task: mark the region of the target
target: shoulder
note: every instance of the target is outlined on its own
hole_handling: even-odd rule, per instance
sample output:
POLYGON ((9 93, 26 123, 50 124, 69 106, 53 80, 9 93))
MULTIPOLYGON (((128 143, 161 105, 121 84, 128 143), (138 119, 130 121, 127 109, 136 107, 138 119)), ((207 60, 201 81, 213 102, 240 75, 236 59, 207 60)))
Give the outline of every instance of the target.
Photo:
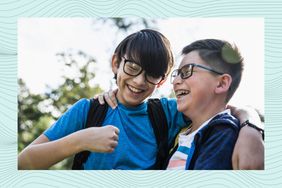
POLYGON ((90 103, 91 102, 87 99, 80 99, 75 103, 64 113, 60 117, 53 125, 44 132, 45 136, 47 136, 49 140, 55 140, 63 137, 77 131, 82 129, 84 127, 89 109, 90 103))
POLYGON ((230 115, 226 114, 228 115, 221 115, 223 116, 213 118, 209 123, 198 132, 199 137, 202 142, 204 142, 207 140, 214 140, 214 141, 223 139, 224 140, 232 139, 237 139, 239 131, 239 121, 235 118, 230 115))
POLYGON ((168 111, 170 111, 170 113, 176 113, 177 111, 177 104, 175 99, 165 98, 161 98, 159 99, 161 103, 163 108, 168 111))
POLYGON ((239 129, 239 120, 234 117, 231 115, 227 113, 223 113, 225 114, 220 114, 214 117, 208 124, 210 126, 222 126, 228 128, 239 129))
POLYGON ((222 114, 215 116, 208 124, 198 131, 200 132, 196 133, 198 134, 199 138, 202 142, 208 139, 215 138, 220 139, 218 138, 226 137, 224 138, 231 137, 237 138, 239 131, 239 120, 228 114, 222 114))
POLYGON ((85 98, 83 98, 79 100, 72 105, 71 109, 80 109, 80 110, 84 109, 88 111, 90 106, 90 100, 85 98))
POLYGON ((79 100, 73 105, 85 106, 83 105, 90 105, 90 99, 83 98, 79 100))
POLYGON ((90 100, 85 98, 83 98, 79 100, 72 105, 70 107, 61 117, 60 120, 63 116, 63 119, 65 119, 67 118, 73 121, 80 121, 82 117, 83 121, 85 121, 86 118, 90 108, 90 100))
POLYGON ((177 99, 171 98, 167 98, 163 97, 159 99, 162 104, 165 105, 177 105, 176 100, 177 99))
POLYGON ((172 113, 176 113, 177 111, 177 104, 175 99, 162 98, 158 99, 160 98, 151 98, 146 101, 146 103, 149 105, 158 106, 160 106, 156 104, 161 104, 161 106, 165 112, 166 114, 167 115, 172 113))

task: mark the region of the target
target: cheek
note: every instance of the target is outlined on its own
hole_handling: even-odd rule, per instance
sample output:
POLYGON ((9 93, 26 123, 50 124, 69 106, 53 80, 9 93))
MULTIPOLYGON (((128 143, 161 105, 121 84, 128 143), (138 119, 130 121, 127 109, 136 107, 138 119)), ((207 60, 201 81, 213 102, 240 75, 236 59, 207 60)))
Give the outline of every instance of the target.
POLYGON ((118 85, 122 84, 122 82, 127 78, 127 74, 126 76, 122 71, 118 71, 117 76, 117 83, 118 85))
POLYGON ((152 94, 154 91, 155 91, 156 87, 157 86, 151 86, 150 88, 149 86, 148 93, 152 94))
POLYGON ((205 92, 206 86, 204 83, 206 81, 202 80, 190 79, 191 80, 187 80, 187 85, 189 86, 188 88, 190 91, 191 92, 190 95, 192 98, 193 99, 197 99, 201 97, 205 92))
POLYGON ((117 73, 116 83, 119 87, 121 81, 121 77, 119 73, 118 75, 117 73))
POLYGON ((196 83, 194 88, 195 88, 192 93, 193 95, 194 93, 193 98, 197 99, 199 101, 203 101, 203 102, 208 99, 213 95, 214 87, 214 83, 209 80, 201 80, 201 82, 196 83))
POLYGON ((157 86, 149 86, 147 92, 146 92, 148 96, 152 94, 154 91, 156 87, 157 86))

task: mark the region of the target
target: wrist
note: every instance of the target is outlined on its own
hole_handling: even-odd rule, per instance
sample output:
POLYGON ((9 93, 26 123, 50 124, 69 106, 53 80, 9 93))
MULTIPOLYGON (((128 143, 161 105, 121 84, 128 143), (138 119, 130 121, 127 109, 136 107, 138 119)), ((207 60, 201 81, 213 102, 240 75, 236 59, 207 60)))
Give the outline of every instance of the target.
POLYGON ((264 129, 252 123, 248 120, 244 121, 240 126, 240 128, 242 128, 246 126, 250 127, 256 130, 261 133, 263 139, 264 141, 264 129))
POLYGON ((72 147, 73 151, 74 149, 73 153, 78 153, 85 150, 85 145, 83 141, 83 136, 82 131, 84 130, 80 130, 80 131, 75 132, 70 135, 69 136, 70 143, 69 141, 69 147, 72 147))

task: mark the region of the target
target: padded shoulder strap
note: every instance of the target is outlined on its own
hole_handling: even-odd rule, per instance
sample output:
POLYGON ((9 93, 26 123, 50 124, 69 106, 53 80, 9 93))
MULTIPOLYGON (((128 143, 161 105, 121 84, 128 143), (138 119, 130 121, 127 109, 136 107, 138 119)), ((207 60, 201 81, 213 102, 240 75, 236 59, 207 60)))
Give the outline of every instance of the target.
MULTIPOLYGON (((108 106, 106 103, 103 105, 102 106, 96 98, 96 100, 92 98, 91 100, 90 98, 90 107, 88 112, 87 121, 85 127, 86 128, 93 127, 97 127, 101 126, 105 118, 107 112, 108 106)), ((83 151, 81 152, 76 154, 74 158, 73 163, 72 169, 75 170, 83 170, 83 163, 86 162, 87 159, 90 153, 90 151, 83 151)))
POLYGON ((100 127, 102 124, 104 120, 108 109, 108 105, 106 103, 102 105, 99 103, 98 99, 92 99, 94 98, 90 99, 90 108, 88 113, 87 120, 85 128, 92 127, 100 127))
POLYGON ((161 103, 159 99, 149 99, 148 102, 148 114, 153 128, 157 143, 158 147, 157 155, 155 164, 154 169, 159 169, 157 170, 165 169, 167 165, 167 161, 169 153, 168 144, 168 128, 166 116, 161 103))

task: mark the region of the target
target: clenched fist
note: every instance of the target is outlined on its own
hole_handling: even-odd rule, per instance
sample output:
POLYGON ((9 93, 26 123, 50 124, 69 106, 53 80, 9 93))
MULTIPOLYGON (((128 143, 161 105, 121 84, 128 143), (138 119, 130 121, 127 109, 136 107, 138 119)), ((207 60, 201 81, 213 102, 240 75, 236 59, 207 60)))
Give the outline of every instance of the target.
POLYGON ((113 152, 118 143, 118 140, 119 130, 117 127, 110 125, 106 125, 108 126, 98 127, 92 127, 81 130, 79 134, 81 143, 83 150, 88 150, 94 152, 105 152, 110 153, 108 152, 113 152))

